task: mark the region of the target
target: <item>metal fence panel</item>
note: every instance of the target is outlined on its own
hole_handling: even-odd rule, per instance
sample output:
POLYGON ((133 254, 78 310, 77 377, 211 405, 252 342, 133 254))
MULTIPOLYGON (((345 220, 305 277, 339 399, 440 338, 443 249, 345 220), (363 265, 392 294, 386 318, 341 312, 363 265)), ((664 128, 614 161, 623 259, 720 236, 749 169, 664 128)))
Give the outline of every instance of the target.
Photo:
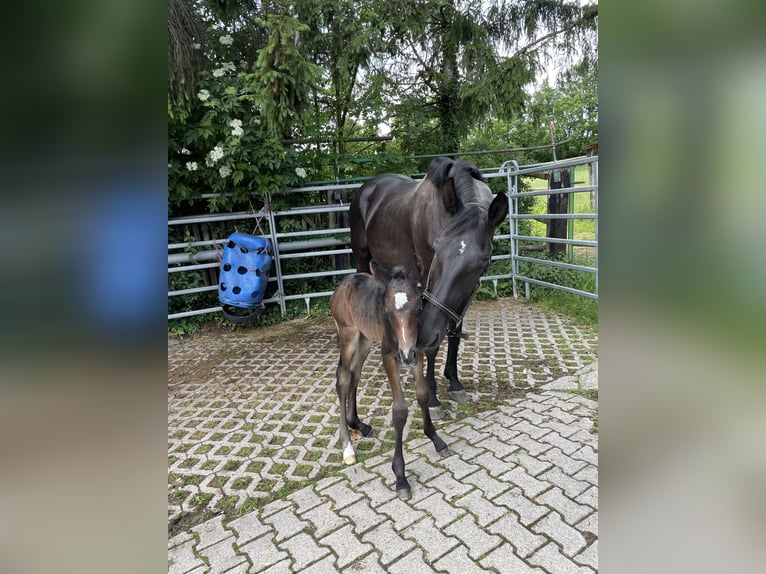
MULTIPOLYGON (((518 297, 517 282, 525 283, 528 298, 530 284, 542 285, 591 298, 598 299, 598 203, 597 156, 521 167, 514 161, 506 162, 498 168, 482 171, 484 179, 505 178, 510 205, 509 214, 510 234, 498 230, 493 241, 510 241, 508 253, 493 248, 492 262, 511 260, 509 272, 482 276, 482 282, 492 281, 496 294, 498 280, 512 280, 514 297, 518 297), (582 192, 593 192, 595 199, 593 214, 523 214, 519 212, 519 200, 525 197, 549 195, 553 193, 570 193, 570 197, 582 192), (526 219, 544 219, 595 220, 595 241, 551 238, 520 234, 519 223, 526 219), (519 177, 593 163, 594 180, 587 186, 519 192, 519 177), (537 265, 544 265, 593 273, 596 281, 596 290, 592 293, 524 276, 519 273, 519 262, 537 265), (522 242, 563 243, 568 245, 594 249, 596 263, 592 266, 546 260, 520 254, 523 247, 522 242)), ((303 215, 316 216, 348 212, 349 204, 326 204, 276 211, 267 209, 219 214, 211 214, 169 219, 168 226, 257 220, 258 226, 266 225, 268 230, 260 236, 271 240, 274 251, 274 274, 269 280, 269 284, 276 284, 276 293, 264 300, 264 304, 279 304, 284 315, 287 301, 304 300, 309 312, 312 299, 331 296, 332 291, 300 292, 294 285, 296 280, 351 274, 355 268, 339 269, 329 266, 326 270, 283 274, 283 261, 351 254, 347 237, 350 231, 348 227, 277 232, 277 218, 303 215)), ((217 237, 182 243, 168 243, 168 275, 200 271, 213 272, 219 265, 221 246, 227 237, 217 237)), ((349 184, 317 185, 291 190, 290 192, 351 190, 360 187, 360 183, 349 184)), ((167 314, 169 320, 221 311, 221 305, 167 314)), ((168 291, 168 298, 217 290, 216 284, 168 291)))

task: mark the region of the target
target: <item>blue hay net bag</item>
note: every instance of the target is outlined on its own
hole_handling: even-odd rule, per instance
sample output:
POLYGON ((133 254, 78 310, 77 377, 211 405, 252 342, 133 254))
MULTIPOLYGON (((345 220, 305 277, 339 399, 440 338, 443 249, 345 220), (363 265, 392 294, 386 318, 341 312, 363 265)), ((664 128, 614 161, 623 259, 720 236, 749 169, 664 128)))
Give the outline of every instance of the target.
POLYGON ((218 297, 223 306, 224 315, 234 322, 243 322, 242 319, 251 320, 263 307, 262 303, 271 270, 273 249, 270 240, 242 233, 236 232, 228 237, 225 243, 221 263, 218 287, 218 297))

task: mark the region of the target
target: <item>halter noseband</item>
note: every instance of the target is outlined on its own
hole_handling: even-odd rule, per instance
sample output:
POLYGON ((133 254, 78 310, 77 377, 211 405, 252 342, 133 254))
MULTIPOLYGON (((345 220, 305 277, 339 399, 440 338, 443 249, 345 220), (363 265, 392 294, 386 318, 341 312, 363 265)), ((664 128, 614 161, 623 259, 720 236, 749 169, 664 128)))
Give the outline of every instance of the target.
POLYGON ((447 330, 447 336, 454 336, 460 326, 469 306, 479 287, 480 281, 475 286, 463 309, 461 314, 459 315, 442 303, 429 291, 431 271, 432 267, 430 266, 425 288, 422 293, 422 297, 427 301, 434 305, 438 309, 444 313, 448 318, 454 322, 454 327, 447 330))

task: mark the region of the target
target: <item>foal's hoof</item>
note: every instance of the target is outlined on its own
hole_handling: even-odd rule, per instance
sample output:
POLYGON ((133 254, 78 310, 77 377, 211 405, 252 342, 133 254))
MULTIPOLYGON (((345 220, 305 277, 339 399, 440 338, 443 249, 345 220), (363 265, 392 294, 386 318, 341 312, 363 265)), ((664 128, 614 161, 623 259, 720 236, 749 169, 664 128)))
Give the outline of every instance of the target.
POLYGON ((429 413, 432 420, 439 420, 443 419, 444 415, 444 413, 441 407, 437 406, 438 407, 429 407, 429 413))
POLYGON ((448 395, 449 395, 451 399, 458 403, 464 403, 469 401, 469 398, 465 390, 460 390, 456 391, 448 391, 448 395))
POLYGON ((356 464, 357 460, 355 455, 350 455, 348 456, 344 456, 344 463, 347 465, 351 465, 356 464))
POLYGON ((409 488, 401 488, 396 491, 398 498, 402 500, 409 500, 411 497, 411 489, 409 488))

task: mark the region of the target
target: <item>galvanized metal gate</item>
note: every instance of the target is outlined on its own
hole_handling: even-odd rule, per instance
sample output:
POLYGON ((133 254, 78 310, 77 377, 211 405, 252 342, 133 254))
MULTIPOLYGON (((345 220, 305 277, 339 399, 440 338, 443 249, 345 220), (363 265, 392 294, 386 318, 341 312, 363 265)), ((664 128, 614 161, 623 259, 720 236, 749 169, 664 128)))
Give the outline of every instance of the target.
MULTIPOLYGON (((513 159, 496 168, 482 171, 484 179, 506 178, 509 203, 510 233, 505 233, 501 226, 495 235, 492 261, 511 260, 508 272, 482 276, 482 282, 491 281, 496 293, 499 280, 512 280, 514 296, 518 296, 517 283, 524 282, 527 299, 530 283, 598 299, 598 156, 594 156, 520 167, 513 159), (543 219, 593 220, 595 224, 595 240, 557 239, 536 235, 520 235, 519 223, 526 219, 543 219), (537 213, 520 213, 520 199, 550 194, 567 193, 572 197, 578 193, 591 193, 594 200, 592 212, 559 214, 537 213), (571 187, 552 190, 519 191, 520 180, 525 177, 537 176, 555 170, 574 168, 579 165, 592 165, 593 176, 587 185, 577 185, 573 180, 571 187), (530 265, 550 266, 595 274, 595 291, 584 291, 523 275, 520 271, 520 262, 530 265), (561 243, 593 250, 593 265, 584 265, 566 261, 550 260, 521 254, 529 243, 561 243), (497 243, 510 245, 510 250, 499 247, 497 243)), ((354 272, 355 268, 338 269, 328 265, 326 270, 289 274, 283 273, 283 262, 292 259, 304 259, 351 254, 348 227, 277 232, 279 218, 306 215, 325 215, 349 210, 349 204, 318 205, 275 211, 269 208, 225 214, 211 214, 170 219, 167 226, 180 226, 200 223, 223 222, 232 226, 251 223, 263 231, 263 237, 270 239, 274 248, 274 276, 268 281, 277 285, 274 295, 264 300, 264 304, 279 304, 284 315, 288 301, 303 300, 309 313, 312 299, 331 296, 332 291, 300 292, 299 280, 316 277, 343 276, 354 272)), ((219 267, 220 249, 228 234, 220 237, 168 244, 168 274, 203 270, 214 270, 219 267)), ((356 190, 362 183, 350 183, 322 186, 312 186, 290 190, 291 194, 313 191, 356 190)), ((217 291, 217 284, 168 291, 168 298, 191 294, 217 291)), ((221 311, 219 305, 168 314, 168 320, 221 311)))

